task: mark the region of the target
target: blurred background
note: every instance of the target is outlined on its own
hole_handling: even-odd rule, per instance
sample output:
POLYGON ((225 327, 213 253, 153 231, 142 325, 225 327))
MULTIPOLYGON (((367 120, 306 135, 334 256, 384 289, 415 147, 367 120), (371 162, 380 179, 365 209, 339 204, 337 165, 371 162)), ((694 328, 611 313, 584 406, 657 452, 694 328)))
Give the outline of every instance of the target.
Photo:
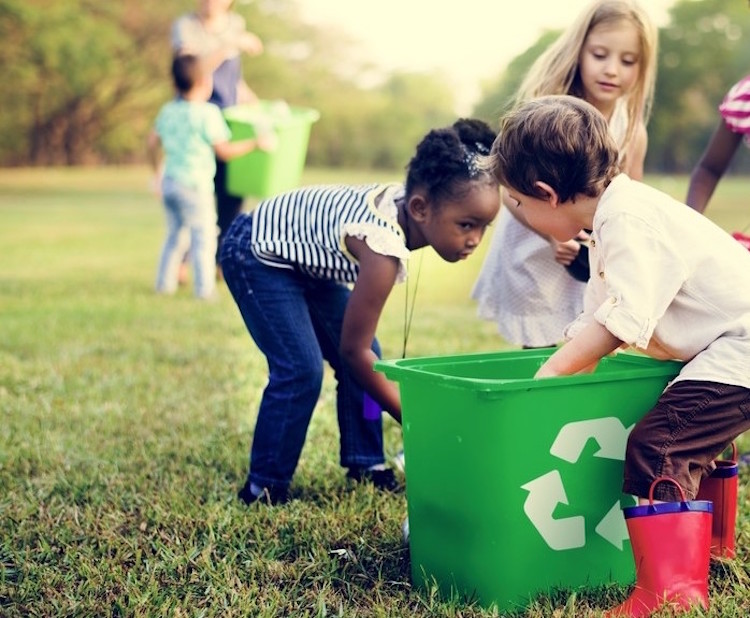
MULTIPOLYGON (((528 0, 513 8, 505 1, 483 10, 489 2, 431 3, 414 0, 368 4, 330 0, 237 0, 233 7, 266 45, 263 55, 243 58, 244 77, 260 97, 315 108, 322 114, 310 137, 307 162, 310 166, 398 170, 407 164, 415 144, 429 128, 451 122, 458 115, 478 116, 494 126, 531 62, 559 33, 580 7, 528 0), (448 50, 449 63, 431 49, 448 50)), ((175 17, 196 7, 192 0, 128 0, 122 3, 91 0, 0 0, 0 110, 0 166, 59 166, 144 164, 145 137, 160 106, 171 97, 169 31, 175 17)), ((647 174, 687 174, 698 159, 719 119, 716 107, 730 86, 750 71, 750 11, 745 0, 644 0, 661 29, 656 95, 649 130, 647 174)), ((732 170, 748 170, 747 155, 743 148, 733 160, 732 170)))

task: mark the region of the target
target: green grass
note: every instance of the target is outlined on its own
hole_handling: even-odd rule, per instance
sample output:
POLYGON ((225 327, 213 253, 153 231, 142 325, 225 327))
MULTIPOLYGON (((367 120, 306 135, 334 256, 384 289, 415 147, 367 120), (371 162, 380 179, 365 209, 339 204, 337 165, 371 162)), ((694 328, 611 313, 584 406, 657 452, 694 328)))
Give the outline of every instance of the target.
MULTIPOLYGON (((171 299, 153 295, 152 283, 163 230, 161 205, 147 190, 148 174, 144 169, 0 170, 0 610, 2 616, 264 616, 487 617, 499 614, 462 598, 440 598, 436 591, 412 589, 408 551, 401 544, 400 528, 406 508, 404 495, 383 496, 366 487, 347 487, 338 461, 333 379, 328 373, 293 485, 294 500, 285 507, 243 509, 233 497, 246 472, 247 454, 266 366, 245 330, 225 286, 217 303, 197 303, 186 289, 171 299)), ((480 265, 481 255, 453 266, 424 251, 408 352, 412 356, 495 350, 507 347, 491 324, 478 320, 468 294, 480 265)), ((712 616, 750 615, 745 543, 749 534, 746 472, 742 472, 739 560, 712 569, 712 616)), ((613 587, 601 590, 561 591, 539 599, 523 616, 584 616, 608 607, 625 592, 613 587)), ((743 229, 750 221, 746 205, 750 181, 727 179, 707 212, 728 229, 743 229)), ((403 340, 405 287, 399 287, 388 303, 379 334, 385 357, 399 357, 403 340)), ((399 174, 310 170, 305 182, 391 180, 399 174)), ((393 455, 401 446, 399 426, 385 422, 386 452, 393 455)), ((656 178, 654 183, 681 198, 686 179, 656 178)))

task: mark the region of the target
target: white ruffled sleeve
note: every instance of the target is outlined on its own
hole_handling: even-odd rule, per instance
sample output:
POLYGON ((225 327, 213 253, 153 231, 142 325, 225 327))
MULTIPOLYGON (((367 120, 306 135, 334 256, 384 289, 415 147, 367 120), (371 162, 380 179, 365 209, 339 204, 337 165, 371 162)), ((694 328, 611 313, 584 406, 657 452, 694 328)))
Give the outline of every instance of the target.
POLYGON ((368 247, 378 254, 399 258, 399 271, 397 277, 398 284, 405 281, 407 273, 407 262, 410 256, 410 252, 407 248, 403 238, 392 231, 375 223, 361 222, 350 222, 343 227, 343 232, 346 236, 350 236, 364 240, 368 247))

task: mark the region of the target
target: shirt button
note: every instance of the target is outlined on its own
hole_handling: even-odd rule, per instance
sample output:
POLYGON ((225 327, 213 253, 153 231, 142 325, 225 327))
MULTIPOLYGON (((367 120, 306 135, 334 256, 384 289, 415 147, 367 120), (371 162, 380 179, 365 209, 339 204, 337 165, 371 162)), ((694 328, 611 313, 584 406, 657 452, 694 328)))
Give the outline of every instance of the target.
POLYGON ((596 245, 596 243, 594 239, 590 239, 590 245, 591 247, 595 247, 596 245))
POLYGON ((598 273, 600 278, 603 279, 604 279, 605 275, 604 271, 601 271, 598 273))

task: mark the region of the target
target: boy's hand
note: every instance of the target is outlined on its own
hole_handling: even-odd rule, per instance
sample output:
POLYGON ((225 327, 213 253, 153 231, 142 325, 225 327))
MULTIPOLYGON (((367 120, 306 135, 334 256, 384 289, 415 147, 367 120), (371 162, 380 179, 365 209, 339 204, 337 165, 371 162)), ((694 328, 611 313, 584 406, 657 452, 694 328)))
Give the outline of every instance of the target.
POLYGON ((161 190, 162 178, 161 174, 156 173, 152 176, 149 184, 149 188, 150 192, 158 197, 161 197, 162 192, 161 190))

